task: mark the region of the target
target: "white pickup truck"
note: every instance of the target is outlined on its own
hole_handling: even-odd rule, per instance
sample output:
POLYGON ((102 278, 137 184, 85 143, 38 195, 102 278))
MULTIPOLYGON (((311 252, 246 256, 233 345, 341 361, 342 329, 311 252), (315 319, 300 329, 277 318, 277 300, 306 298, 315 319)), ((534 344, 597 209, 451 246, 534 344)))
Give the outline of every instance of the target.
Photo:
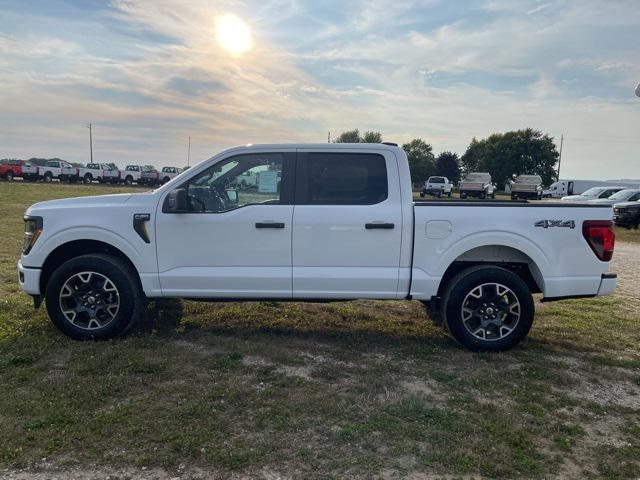
POLYGON ((450 199, 452 195, 453 186, 447 177, 437 176, 430 176, 425 182, 420 193, 421 198, 427 195, 432 195, 436 196, 440 199, 443 195, 447 195, 450 199))
POLYGON ((467 174, 465 178, 460 182, 459 187, 460 197, 464 199, 468 197, 477 197, 482 199, 489 198, 495 198, 495 187, 492 183, 491 175, 488 173, 472 172, 467 174))
POLYGON ((45 165, 38 167, 38 178, 43 180, 44 182, 49 183, 54 179, 64 179, 63 170, 72 167, 70 163, 60 160, 53 160, 51 161, 47 161, 45 165))
POLYGON ((541 292, 543 301, 612 294, 617 276, 608 270, 615 243, 611 206, 493 201, 438 201, 414 203, 407 157, 400 147, 382 144, 302 144, 298 145, 256 145, 229 149, 195 166, 162 187, 150 192, 52 200, 32 205, 25 214, 24 250, 18 265, 20 286, 34 298, 37 307, 44 298, 50 319, 64 333, 76 339, 106 339, 123 334, 142 311, 145 300, 166 297, 215 300, 285 300, 414 299, 424 302, 458 342, 473 350, 505 350, 526 337, 534 319, 533 293, 541 292), (255 186, 240 188, 240 181, 249 171, 258 174, 255 186))
POLYGON ((100 183, 119 183, 120 179, 120 171, 114 169, 106 164, 94 163, 90 163, 85 166, 75 167, 70 166, 63 169, 63 173, 62 178, 72 183, 75 183, 81 181, 86 184, 89 184, 96 180, 100 183))

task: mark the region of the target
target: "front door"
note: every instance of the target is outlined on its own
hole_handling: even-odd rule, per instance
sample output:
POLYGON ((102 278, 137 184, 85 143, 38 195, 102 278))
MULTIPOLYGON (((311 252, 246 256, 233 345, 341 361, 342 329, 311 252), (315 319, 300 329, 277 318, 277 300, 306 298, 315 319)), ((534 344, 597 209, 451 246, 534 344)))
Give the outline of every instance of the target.
POLYGON ((293 170, 295 166, 295 150, 275 152, 255 153, 232 156, 216 163, 174 188, 186 188, 189 212, 183 213, 163 213, 160 207, 157 214, 157 252, 160 283, 164 296, 224 298, 292 298, 291 247, 291 234, 293 210, 293 170))
POLYGON ((294 298, 395 298, 398 290, 402 223, 401 200, 396 159, 390 152, 378 153, 357 152, 300 150, 298 157, 296 180, 296 203, 293 221, 293 286, 294 298))

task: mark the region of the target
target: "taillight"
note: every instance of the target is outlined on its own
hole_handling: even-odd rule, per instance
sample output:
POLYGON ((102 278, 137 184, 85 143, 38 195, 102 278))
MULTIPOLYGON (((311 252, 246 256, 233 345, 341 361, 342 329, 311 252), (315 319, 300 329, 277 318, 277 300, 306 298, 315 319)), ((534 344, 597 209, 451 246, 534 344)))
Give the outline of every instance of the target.
POLYGON ((613 254, 615 243, 615 234, 612 221, 602 221, 588 220, 583 222, 583 236, 597 257, 602 261, 610 261, 613 254))

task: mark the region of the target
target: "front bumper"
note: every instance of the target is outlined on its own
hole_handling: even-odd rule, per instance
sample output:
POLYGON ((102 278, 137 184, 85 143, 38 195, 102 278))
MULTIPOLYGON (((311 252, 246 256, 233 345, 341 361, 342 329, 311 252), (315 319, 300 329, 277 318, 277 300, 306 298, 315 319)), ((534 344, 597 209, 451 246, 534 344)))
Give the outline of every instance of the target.
POLYGON ((21 260, 18 263, 18 270, 19 284, 22 290, 28 294, 33 296, 37 296, 41 295, 40 288, 40 283, 41 269, 39 268, 27 267, 23 266, 21 260))
POLYGON ((623 226, 633 226, 639 223, 640 219, 638 215, 634 213, 633 214, 627 213, 620 213, 618 214, 614 213, 613 220, 616 225, 623 226))

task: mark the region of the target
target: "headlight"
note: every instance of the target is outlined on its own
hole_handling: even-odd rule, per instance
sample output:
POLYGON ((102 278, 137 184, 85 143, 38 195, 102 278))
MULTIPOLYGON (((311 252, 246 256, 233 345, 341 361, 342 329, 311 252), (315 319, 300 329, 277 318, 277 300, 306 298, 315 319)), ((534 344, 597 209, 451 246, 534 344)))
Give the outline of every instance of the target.
POLYGON ((41 234, 43 226, 43 221, 42 217, 32 216, 24 216, 25 227, 23 249, 23 254, 27 255, 41 234))

